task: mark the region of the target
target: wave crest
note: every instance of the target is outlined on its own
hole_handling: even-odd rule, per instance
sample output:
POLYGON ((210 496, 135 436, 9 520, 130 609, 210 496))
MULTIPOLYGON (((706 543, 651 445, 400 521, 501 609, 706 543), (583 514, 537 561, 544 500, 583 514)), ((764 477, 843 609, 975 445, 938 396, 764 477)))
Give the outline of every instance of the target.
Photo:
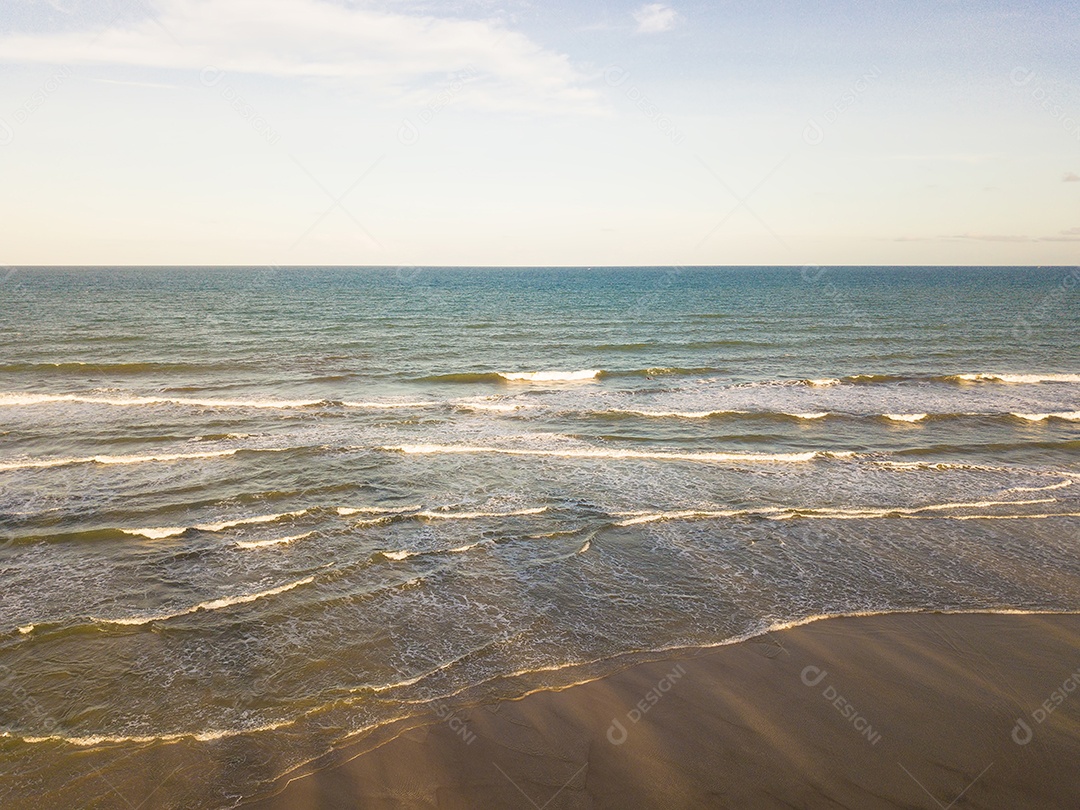
POLYGON ((163 527, 128 529, 121 529, 125 534, 141 536, 151 539, 161 539, 180 535, 190 530, 195 530, 216 533, 239 526, 270 523, 301 516, 307 514, 309 510, 305 509, 290 512, 271 514, 239 519, 217 523, 203 524, 181 527, 163 527))
POLYGON ((127 626, 138 626, 158 621, 163 621, 201 611, 212 611, 255 601, 284 593, 313 582, 315 576, 309 576, 299 580, 262 591, 205 601, 174 613, 145 616, 114 618, 92 618, 95 623, 123 625, 127 626))
POLYGON ((549 382, 583 382, 597 379, 601 374, 600 370, 588 370, 568 371, 567 372, 555 371, 519 372, 514 373, 508 372, 501 372, 497 375, 505 380, 512 382, 540 383, 549 382))
POLYGON ((92 463, 104 465, 120 465, 153 462, 167 462, 185 460, 220 458, 235 455, 238 449, 192 453, 159 454, 120 456, 103 455, 84 457, 71 457, 51 459, 38 459, 0 464, 0 471, 47 468, 92 463))
POLYGON ((846 454, 829 451, 809 451, 793 453, 732 453, 710 452, 685 453, 681 452, 654 452, 627 450, 574 449, 556 450, 522 449, 464 445, 413 445, 383 446, 381 450, 408 454, 448 455, 453 454, 490 454, 569 458, 629 459, 723 463, 764 462, 809 462, 820 456, 840 457, 846 454))

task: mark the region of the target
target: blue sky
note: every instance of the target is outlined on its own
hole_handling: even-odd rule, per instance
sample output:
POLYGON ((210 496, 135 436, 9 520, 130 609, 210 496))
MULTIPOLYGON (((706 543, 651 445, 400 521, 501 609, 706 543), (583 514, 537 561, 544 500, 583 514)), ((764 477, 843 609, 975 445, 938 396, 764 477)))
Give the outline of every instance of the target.
POLYGON ((457 265, 784 264, 1076 264, 1080 245, 1080 5, 1061 2, 610 2, 606 3, 382 0, 6 0, 0 24, 0 211, 4 233, 0 262, 11 264, 294 264, 457 265))

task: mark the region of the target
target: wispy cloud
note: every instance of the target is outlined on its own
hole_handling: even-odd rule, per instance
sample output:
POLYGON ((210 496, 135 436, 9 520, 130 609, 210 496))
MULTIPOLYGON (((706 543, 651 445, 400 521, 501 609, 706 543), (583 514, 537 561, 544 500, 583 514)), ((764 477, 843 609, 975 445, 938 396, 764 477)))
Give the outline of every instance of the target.
POLYGON ((1039 241, 1064 242, 1069 242, 1080 241, 1080 227, 1076 227, 1061 231, 1057 236, 1044 237, 1039 241))
POLYGON ((498 21, 441 17, 345 6, 322 0, 157 0, 152 17, 118 23, 104 30, 0 35, 0 61, 127 66, 198 71, 208 66, 229 72, 314 80, 341 80, 391 97, 434 83, 468 65, 476 67, 477 79, 460 101, 475 106, 514 110, 559 111, 592 111, 599 106, 599 95, 565 55, 546 49, 498 21))
POLYGON ((894 238, 893 241, 900 242, 949 241, 971 241, 1009 243, 1058 242, 1080 241, 1080 227, 1060 231, 1057 235, 1047 236, 1036 236, 1005 234, 979 233, 969 233, 949 235, 941 235, 932 237, 905 235, 894 238))
POLYGON ((944 162, 967 163, 978 163, 1003 159, 1004 155, 998 154, 894 154, 888 156, 888 160, 918 162, 944 162))
POLYGON ((106 78, 91 77, 86 80, 96 83, 124 86, 139 87, 154 89, 181 89, 181 85, 172 84, 149 82, 118 80, 106 78))
POLYGON ((987 234, 967 233, 941 237, 942 239, 969 240, 997 242, 1026 242, 1033 241, 1031 237, 1019 235, 987 234))
POLYGON ((661 3, 653 3, 645 5, 632 13, 637 25, 637 33, 661 33, 672 29, 678 21, 680 15, 673 8, 661 3))
POLYGON ((1024 236, 985 234, 968 234, 945 238, 956 239, 970 239, 982 241, 1001 242, 1065 242, 1080 241, 1080 227, 1062 231, 1055 235, 1030 237, 1024 236))
POLYGON ((1080 175, 1073 172, 1067 172, 1063 177, 1063 182, 1080 182, 1080 175))

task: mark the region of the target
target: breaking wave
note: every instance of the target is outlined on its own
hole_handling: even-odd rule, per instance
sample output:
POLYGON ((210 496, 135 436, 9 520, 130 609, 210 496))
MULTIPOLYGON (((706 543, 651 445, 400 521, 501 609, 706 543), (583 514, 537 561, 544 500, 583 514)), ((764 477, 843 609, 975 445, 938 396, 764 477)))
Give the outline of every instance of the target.
POLYGON ((201 611, 214 611, 240 604, 244 604, 284 593, 314 582, 314 576, 310 576, 262 591, 220 598, 201 602, 190 607, 176 612, 155 615, 114 618, 92 618, 95 623, 131 626, 137 626, 171 619, 201 611))

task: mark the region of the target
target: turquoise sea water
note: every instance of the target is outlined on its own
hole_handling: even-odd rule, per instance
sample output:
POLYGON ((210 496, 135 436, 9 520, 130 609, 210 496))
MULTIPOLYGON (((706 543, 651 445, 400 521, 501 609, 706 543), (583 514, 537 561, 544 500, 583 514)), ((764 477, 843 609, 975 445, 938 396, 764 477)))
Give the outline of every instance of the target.
POLYGON ((817 615, 904 610, 1079 610, 1080 606, 1080 312, 1076 268, 236 269, 21 269, 0 283, 0 691, 0 799, 5 806, 113 806, 119 794, 137 804, 176 767, 200 767, 204 778, 171 784, 144 807, 218 807, 257 794, 283 772, 388 720, 422 713, 449 696, 480 700, 580 680, 660 649, 718 643, 817 615))

